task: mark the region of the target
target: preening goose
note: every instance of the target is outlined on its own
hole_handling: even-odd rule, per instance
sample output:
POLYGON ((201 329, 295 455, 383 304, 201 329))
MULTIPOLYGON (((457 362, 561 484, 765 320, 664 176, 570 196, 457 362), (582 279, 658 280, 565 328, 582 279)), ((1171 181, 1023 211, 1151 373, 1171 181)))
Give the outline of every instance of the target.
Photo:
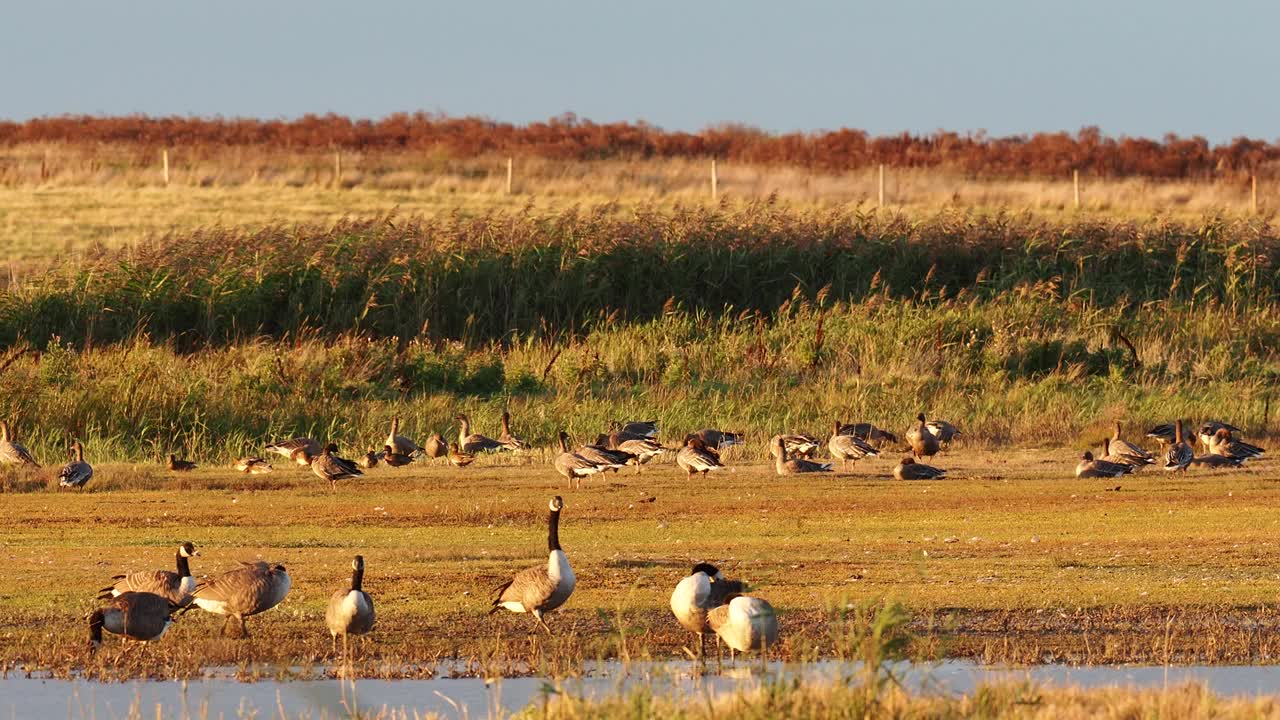
POLYGON ((381 454, 384 461, 388 466, 395 467, 401 467, 413 462, 414 458, 410 455, 396 452, 392 445, 385 445, 381 454))
POLYGON ((328 443, 319 456, 311 457, 304 448, 302 451, 308 458, 313 474, 322 479, 327 480, 331 483, 331 489, 336 489, 336 481, 364 475, 354 462, 336 455, 338 449, 335 443, 328 443))
POLYGON ((167 469, 172 472, 184 472, 193 470, 197 467, 196 463, 182 459, 178 459, 174 453, 169 453, 167 461, 167 469))
POLYGON ((692 434, 700 439, 706 447, 716 450, 724 449, 731 446, 743 444, 743 433, 737 433, 718 430, 719 429, 705 428, 692 434))
POLYGON ((519 436, 511 432, 510 427, 510 415, 508 411, 504 411, 501 416, 501 432, 498 439, 503 445, 512 450, 519 450, 527 448, 527 443, 519 436))
POLYGON ((423 452, 423 449, 410 439, 400 434, 400 416, 393 417, 390 431, 385 443, 393 448, 396 453, 404 455, 412 456, 423 452))
POLYGON ((1075 469, 1075 477, 1080 478, 1112 478, 1133 472, 1133 466, 1127 464, 1095 459, 1091 451, 1085 451, 1075 469))
POLYGON ((265 459, 259 457, 249 456, 238 459, 233 467, 238 471, 247 474, 263 474, 271 472, 273 468, 265 459))
POLYGON ((315 440, 308 437, 295 437, 290 439, 272 442, 266 446, 265 450, 279 454, 301 466, 311 465, 308 456, 314 458, 322 453, 322 446, 315 440))
POLYGON ((901 459, 898 465, 894 467, 893 476, 899 480, 916 480, 939 479, 945 476, 946 470, 929 465, 917 462, 913 458, 908 456, 901 459))
POLYGON ((678 622, 686 629, 698 636, 698 658, 704 657, 706 633, 709 628, 707 621, 709 611, 726 603, 731 597, 742 593, 746 590, 744 582, 726 579, 719 569, 709 563, 700 563, 693 566, 691 573, 678 583, 670 597, 670 607, 678 622))
POLYGON ((775 470, 778 475, 786 475, 816 472, 830 472, 832 468, 832 463, 820 463, 800 458, 787 459, 785 441, 780 437, 774 441, 775 470))
POLYGON ((450 464, 456 467, 462 468, 467 466, 474 462, 475 456, 460 449, 458 443, 454 442, 449 444, 447 454, 447 458, 450 464))
POLYGON ((917 414, 918 425, 906 434, 906 438, 915 458, 929 457, 938 453, 940 449, 938 439, 929 428, 924 413, 917 414))
POLYGON ((241 562, 241 567, 198 583, 192 601, 194 605, 210 613, 227 616, 223 631, 234 637, 247 637, 246 618, 269 610, 284 600, 291 588, 291 580, 284 566, 259 561, 252 563, 241 562), (233 619, 239 624, 233 626, 233 619))
MULTIPOLYGON (((1227 430, 1229 434, 1240 434, 1244 431, 1233 425, 1220 421, 1210 420, 1202 423, 1197 432, 1197 440, 1212 452, 1213 443, 1221 430, 1227 430)), ((1188 439, 1188 445, 1192 443, 1188 439)))
POLYGON ((368 633, 375 624, 375 613, 372 597, 362 589, 364 570, 364 558, 356 554, 351 565, 353 572, 349 588, 341 589, 333 594, 327 606, 325 616, 326 625, 330 632, 334 650, 340 634, 343 638, 344 646, 349 635, 362 635, 368 633))
POLYGON ((477 433, 472 433, 469 418, 464 414, 458 414, 455 419, 460 423, 458 444, 463 452, 470 453, 508 449, 502 442, 477 433))
POLYGON ((1194 458, 1194 452, 1191 446, 1184 441, 1183 424, 1182 420, 1176 420, 1175 425, 1175 442, 1165 451, 1163 469, 1168 470, 1185 472, 1190 463, 1194 458))
POLYGON ((602 464, 569 450, 568 433, 561 430, 558 436, 560 447, 560 451, 554 462, 557 471, 569 481, 571 488, 576 483, 577 487, 581 487, 581 478, 610 469, 616 469, 622 465, 614 463, 608 463, 602 464))
POLYGON ((676 459, 677 465, 686 471, 689 476, 699 472, 705 476, 708 472, 726 469, 716 452, 708 447, 704 441, 697 435, 686 436, 685 445, 678 451, 676 459))
POLYGON ((199 556, 199 553, 191 542, 184 542, 176 551, 176 571, 161 570, 136 572, 125 575, 113 576, 114 584, 100 590, 99 600, 119 596, 127 592, 143 592, 159 595, 180 608, 189 605, 197 584, 189 566, 189 558, 199 556))
POLYGON ((434 460, 446 456, 449 451, 449 445, 439 433, 433 433, 429 436, 424 449, 426 456, 434 460))
POLYGON ((1209 444, 1210 454, 1240 459, 1242 461, 1261 457, 1266 451, 1262 448, 1250 443, 1235 439, 1229 429, 1223 427, 1218 429, 1210 439, 1209 444))
POLYGON ((554 496, 549 504, 550 512, 548 520, 548 544, 549 554, 546 564, 529 568, 518 573, 510 580, 495 589, 490 615, 502 609, 517 613, 530 613, 547 632, 552 634, 544 619, 544 615, 562 606, 573 592, 576 582, 573 571, 559 541, 558 533, 560 513, 564 505, 561 496, 554 496))
POLYGON ((954 438, 963 434, 952 424, 944 420, 933 419, 927 422, 927 426, 930 431, 938 440, 941 443, 949 446, 954 438))
POLYGON ((19 443, 11 437, 8 421, 0 420, 0 464, 14 464, 30 466, 36 468, 40 467, 26 447, 19 443))
POLYGON ((776 644, 778 639, 778 626, 776 613, 768 602, 760 598, 740 595, 732 598, 726 605, 721 605, 709 611, 706 623, 715 631, 718 641, 722 641, 731 648, 731 661, 734 657, 733 652, 765 651, 776 644))
POLYGON ((852 460, 856 461, 868 456, 878 456, 879 452, 867 441, 854 435, 842 433, 843 429, 849 426, 843 426, 836 420, 834 426, 834 431, 828 442, 828 450, 833 457, 842 461, 842 467, 847 466, 848 461, 852 460))
POLYGON ((782 440, 783 457, 798 457, 809 458, 814 451, 820 447, 820 443, 816 437, 802 433, 787 433, 773 436, 769 442, 769 451, 775 458, 779 456, 778 441, 782 440))
POLYGON ((64 487, 82 487, 93 477, 93 469, 84 459, 83 444, 77 440, 72 446, 74 457, 72 461, 62 467, 59 473, 59 486, 64 487))
POLYGON ((89 627, 91 651, 95 651, 103 644, 103 630, 140 642, 147 642, 159 639, 172 622, 173 614, 178 607, 165 598, 148 592, 125 592, 111 599, 107 605, 94 611, 89 618, 89 627))

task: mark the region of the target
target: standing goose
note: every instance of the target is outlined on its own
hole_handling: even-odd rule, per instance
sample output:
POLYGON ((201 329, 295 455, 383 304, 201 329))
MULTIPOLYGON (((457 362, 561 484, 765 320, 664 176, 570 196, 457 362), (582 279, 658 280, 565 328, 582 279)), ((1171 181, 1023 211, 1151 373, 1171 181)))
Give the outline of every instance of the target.
POLYGON ((458 444, 463 452, 470 453, 508 449, 503 443, 478 433, 471 433, 471 428, 468 416, 464 414, 458 414, 455 419, 460 423, 458 444))
POLYGON ((290 439, 272 442, 266 446, 265 450, 279 454, 301 466, 308 466, 310 462, 309 455, 312 459, 322 453, 322 448, 316 440, 308 437, 295 437, 290 439))
POLYGON ((816 472, 830 472, 832 468, 832 463, 820 463, 800 458, 787 459, 785 441, 780 437, 774 441, 775 470, 778 475, 786 475, 816 472))
POLYGON ((401 467, 413 462, 414 458, 410 455, 396 452, 392 445, 385 445, 382 454, 383 459, 389 467, 401 467))
POLYGON ((531 613, 540 625, 551 635, 551 631, 545 622, 544 614, 552 611, 564 604, 573 592, 576 582, 575 576, 567 558, 560 545, 558 534, 559 518, 563 503, 561 496, 554 496, 549 504, 548 535, 549 556, 546 564, 529 568, 518 573, 510 580, 496 588, 490 614, 502 609, 517 613, 531 613))
POLYGON ((569 450, 568 433, 562 430, 559 435, 560 452, 554 462, 557 471, 568 480, 571 488, 577 483, 577 487, 581 488, 581 478, 595 474, 609 468, 615 469, 621 466, 611 463, 602 465, 579 454, 569 450))
POLYGON ((161 570, 136 572, 125 575, 113 576, 114 584, 100 590, 99 600, 119 596, 127 592, 143 592, 159 595, 180 608, 189 605, 197 584, 189 566, 189 558, 200 555, 191 542, 184 542, 176 551, 176 571, 161 570))
POLYGON ((624 451, 609 448, 606 443, 585 444, 574 450, 576 454, 594 463, 604 471, 611 471, 616 473, 619 469, 634 461, 636 457, 632 454, 624 451))
POLYGON ((92 653, 103 644, 103 630, 140 642, 149 642, 160 638, 172 622, 173 614, 177 607, 166 598, 151 593, 129 591, 112 598, 107 605, 94 611, 89 617, 90 647, 92 653))
POLYGON ((178 459, 174 453, 169 453, 167 460, 167 469, 172 472, 184 472, 193 470, 197 467, 196 463, 183 459, 178 459))
POLYGON ((778 626, 776 613, 768 602, 760 598, 738 595, 725 604, 708 611, 707 623, 715 632, 719 641, 725 642, 731 649, 731 661, 734 652, 767 651, 768 647, 776 645, 778 637, 778 626))
POLYGON ((415 442, 404 436, 399 434, 400 428, 400 416, 395 416, 392 420, 390 432, 384 444, 391 446, 397 454, 412 456, 423 452, 423 448, 417 445, 415 442))
POLYGON ((362 635, 368 633, 375 625, 375 614, 373 601, 370 595, 362 589, 364 570, 364 558, 356 554, 351 565, 353 572, 349 589, 340 589, 333 594, 326 609, 325 618, 326 624, 331 634, 333 648, 336 652, 337 638, 341 634, 345 647, 348 635, 362 635))
POLYGON ((1121 423, 1116 421, 1110 441, 1107 454, 1113 457, 1103 458, 1115 461, 1121 461, 1136 467, 1155 463, 1155 458, 1153 454, 1131 443, 1120 438, 1121 423))
POLYGON ((944 420, 935 419, 928 421, 927 426, 930 431, 938 440, 941 443, 949 446, 954 438, 963 434, 961 431, 952 424, 944 420))
POLYGON ((782 441, 784 450, 783 455, 788 458, 794 456, 809 458, 814 451, 820 447, 820 442, 813 436, 802 433, 788 433, 773 436, 769 442, 769 450, 771 455, 778 457, 778 440, 782 441))
POLYGON ((1263 448, 1234 438, 1230 429, 1222 427, 1215 432, 1208 443, 1210 454, 1234 458, 1238 458, 1242 461, 1260 457, 1266 452, 1263 448))
POLYGON ((1190 463, 1194 458, 1194 451, 1184 440, 1182 420, 1176 420, 1175 425, 1175 442, 1169 447, 1164 456, 1164 462, 1163 469, 1168 470, 1185 472, 1190 463))
POLYGON ((642 438, 656 438, 658 434, 658 420, 650 421, 630 421, 623 423, 616 421, 612 424, 622 433, 636 436, 642 438))
POLYGON ((709 563, 700 563, 693 566, 691 573, 678 583, 670 597, 670 607, 677 620, 684 628, 697 635, 699 644, 698 659, 705 657, 705 646, 708 612, 724 604, 733 596, 745 591, 745 583, 726 579, 719 569, 709 563))
POLYGON ((336 481, 364 475, 354 462, 336 455, 338 449, 335 443, 328 443, 319 456, 311 457, 304 448, 302 451, 307 458, 313 474, 322 479, 327 480, 331 483, 331 489, 336 490, 336 481))
MULTIPOLYGON (((372 469, 378 465, 380 454, 375 452, 372 448, 368 448, 366 453, 355 462, 363 469, 372 469)), ((386 448, 390 448, 392 446, 387 445, 386 448)))
POLYGON ((908 456, 902 458, 899 463, 894 469, 893 474, 897 480, 916 480, 939 479, 945 476, 946 470, 925 464, 916 462, 912 457, 908 456))
POLYGON ((636 465, 637 473, 641 473, 641 466, 668 450, 660 442, 652 438, 638 438, 632 437, 625 439, 622 433, 616 430, 608 435, 602 435, 597 438, 597 445, 620 451, 630 456, 626 463, 636 465))
POLYGON ((1131 472, 1135 472, 1148 464, 1154 463, 1154 459, 1149 461, 1143 457, 1120 453, 1120 449, 1124 446, 1118 446, 1109 438, 1104 438, 1103 441, 1101 461, 1123 465, 1129 467, 1131 472))
POLYGON ((36 468, 40 467, 26 447, 11 438, 8 422, 0 419, 0 464, 14 464, 30 466, 36 468))
POLYGON ((507 448, 513 450, 522 450, 528 447, 524 439, 510 431, 510 416, 509 412, 504 410, 501 416, 501 432, 499 436, 498 441, 507 448))
POLYGON ((842 461, 842 468, 846 466, 849 460, 856 461, 868 456, 878 456, 879 452, 865 440, 853 435, 841 433, 846 426, 842 426, 837 419, 834 425, 834 431, 828 442, 828 450, 833 457, 842 461))
POLYGON ((82 487, 93 477, 93 467, 85 462, 82 443, 77 440, 73 444, 74 459, 62 467, 59 473, 59 486, 64 487, 82 487))
POLYGON ((919 413, 916 418, 920 424, 907 433, 906 438, 915 458, 930 457, 938 453, 940 449, 938 439, 929 428, 924 413, 919 413))
POLYGON ((223 632, 234 637, 248 637, 245 618, 267 611, 282 602, 289 592, 291 585, 291 580, 284 566, 259 561, 254 563, 241 562, 241 567, 198 583, 192 602, 196 606, 210 613, 227 616, 223 632), (232 626, 232 619, 237 622, 239 626, 232 626))
POLYGON ((1113 478, 1133 472, 1134 466, 1122 463, 1114 462, 1103 459, 1095 459, 1091 451, 1085 451, 1075 469, 1075 477, 1080 478, 1113 478))
POLYGON ((706 447, 716 450, 720 450, 731 446, 743 444, 743 433, 735 433, 709 428, 705 428, 692 434, 699 438, 706 447))
POLYGON ((678 452, 676 458, 677 465, 685 470, 690 477, 696 472, 705 476, 708 472, 726 469, 716 452, 710 449, 702 439, 696 435, 686 436, 685 445, 678 452))
POLYGON ((429 436, 423 451, 432 460, 446 457, 449 451, 449 445, 439 433, 433 433, 429 436))
POLYGON ((247 456, 236 461, 234 468, 241 473, 250 474, 263 474, 271 472, 273 468, 265 459, 253 456, 247 456))

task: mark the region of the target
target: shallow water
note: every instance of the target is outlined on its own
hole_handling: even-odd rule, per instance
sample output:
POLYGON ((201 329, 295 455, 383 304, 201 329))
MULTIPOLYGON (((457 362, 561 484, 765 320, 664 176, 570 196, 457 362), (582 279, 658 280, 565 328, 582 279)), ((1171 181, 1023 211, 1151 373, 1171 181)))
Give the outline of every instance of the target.
MULTIPOLYGON (((443 678, 423 680, 361 680, 352 685, 335 680, 261 681, 246 683, 220 677, 190 681, 139 681, 120 683, 8 677, 0 680, 0 716, 88 718, 128 717, 132 708, 145 717, 175 717, 280 717, 279 707, 291 716, 348 717, 352 707, 375 712, 383 708, 440 713, 448 717, 486 718, 499 709, 510 712, 540 701, 544 694, 556 692, 557 683, 538 678, 506 678, 491 684, 477 678, 443 678)), ((1280 666, 1034 666, 1026 668, 988 667, 961 660, 932 664, 897 664, 893 670, 906 687, 918 692, 964 694, 986 683, 1027 680, 1050 686, 1161 688, 1196 681, 1225 696, 1265 694, 1280 686, 1280 666)), ((858 666, 826 662, 799 667, 774 664, 764 673, 756 666, 741 665, 701 677, 688 662, 665 663, 599 664, 588 668, 588 676, 558 681, 559 690, 577 695, 601 697, 639 685, 652 685, 656 693, 677 696, 714 695, 752 688, 774 677, 799 675, 811 679, 834 678, 857 671, 858 666)))

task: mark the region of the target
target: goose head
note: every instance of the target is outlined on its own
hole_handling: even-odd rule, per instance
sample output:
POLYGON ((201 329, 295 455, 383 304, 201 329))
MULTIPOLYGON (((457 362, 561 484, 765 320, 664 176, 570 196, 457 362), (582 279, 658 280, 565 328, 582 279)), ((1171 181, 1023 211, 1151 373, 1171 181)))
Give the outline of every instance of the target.
POLYGON ((915 460, 910 457, 905 457, 901 459, 900 464, 905 466, 915 464, 915 460))
POLYGON ((334 443, 330 442, 325 446, 323 450, 323 454, 328 455, 332 455, 338 453, 338 446, 334 443))
POLYGON ((183 543, 179 548, 179 554, 183 557, 195 557, 201 555, 195 547, 193 543, 188 541, 183 543))
POLYGON ((714 578, 721 577, 720 570, 710 563, 699 563, 694 565, 690 574, 695 575, 699 573, 704 573, 710 578, 714 578))
POLYGON ((1091 451, 1086 451, 1081 455, 1081 459, 1085 461, 1093 461, 1094 457, 1091 451))
POLYGON ((362 555, 356 555, 353 560, 351 566, 354 571, 363 571, 364 567, 364 559, 362 555))
POLYGON ((563 501, 561 496, 554 496, 549 503, 549 509, 554 512, 560 512, 563 507, 563 501))

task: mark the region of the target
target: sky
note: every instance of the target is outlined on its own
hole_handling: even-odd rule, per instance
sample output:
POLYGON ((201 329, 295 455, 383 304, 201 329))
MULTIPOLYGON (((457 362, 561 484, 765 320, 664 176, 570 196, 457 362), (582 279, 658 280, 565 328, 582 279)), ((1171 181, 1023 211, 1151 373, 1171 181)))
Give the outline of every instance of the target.
POLYGON ((519 123, 540 121, 569 112, 597 122, 644 121, 669 130, 693 130, 732 122, 777 132, 859 128, 877 135, 945 129, 1001 136, 1096 126, 1111 136, 1202 135, 1217 143, 1239 136, 1280 139, 1280 97, 1271 81, 1280 65, 1280 3, 1163 1, 895 0, 868 2, 647 1, 441 2, 410 1, 174 0, 6 2, 0 14, 0 116, 12 120, 59 114, 132 114, 280 118, 330 112, 368 119, 417 110, 519 123))

